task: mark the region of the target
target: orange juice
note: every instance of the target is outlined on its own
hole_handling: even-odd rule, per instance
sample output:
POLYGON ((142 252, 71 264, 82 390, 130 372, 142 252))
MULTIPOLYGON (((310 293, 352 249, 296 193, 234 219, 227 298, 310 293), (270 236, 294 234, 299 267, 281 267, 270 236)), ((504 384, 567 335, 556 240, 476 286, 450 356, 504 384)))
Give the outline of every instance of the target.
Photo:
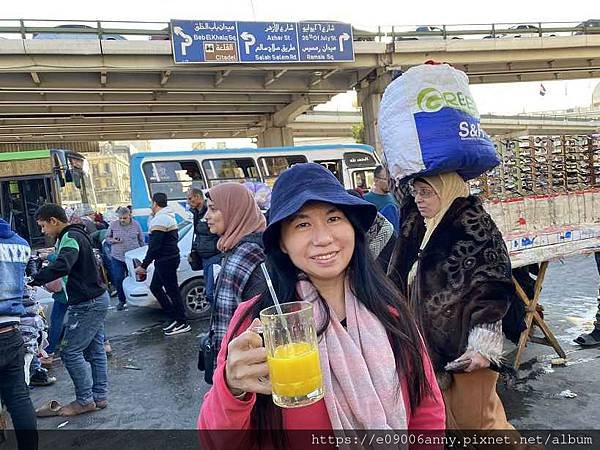
POLYGON ((273 356, 268 356, 268 363, 274 398, 279 406, 294 406, 290 404, 280 404, 297 401, 302 402, 322 398, 322 378, 319 357, 318 348, 306 342, 295 342, 275 347, 273 356), (288 397, 287 401, 281 397, 288 397))

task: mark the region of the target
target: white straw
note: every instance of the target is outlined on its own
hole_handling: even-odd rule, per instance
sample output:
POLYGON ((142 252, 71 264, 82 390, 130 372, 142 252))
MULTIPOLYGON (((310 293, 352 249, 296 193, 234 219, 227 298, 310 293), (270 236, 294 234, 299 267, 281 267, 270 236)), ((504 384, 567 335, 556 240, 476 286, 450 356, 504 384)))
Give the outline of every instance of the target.
POLYGON ((266 281, 269 290, 273 300, 275 306, 277 310, 278 314, 282 315, 283 313, 278 299, 274 289, 273 284, 267 269, 265 263, 261 263, 260 265, 266 281))

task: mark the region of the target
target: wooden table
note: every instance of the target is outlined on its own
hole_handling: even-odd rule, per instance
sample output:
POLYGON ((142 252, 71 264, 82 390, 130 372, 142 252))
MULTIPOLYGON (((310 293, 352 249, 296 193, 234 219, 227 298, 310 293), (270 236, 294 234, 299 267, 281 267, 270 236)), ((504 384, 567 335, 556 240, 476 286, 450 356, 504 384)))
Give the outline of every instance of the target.
POLYGON ((509 253, 514 268, 536 263, 540 264, 539 272, 535 284, 533 298, 529 298, 517 280, 513 277, 517 295, 524 304, 526 313, 525 322, 527 327, 521 334, 517 347, 517 351, 513 367, 518 370, 522 355, 528 342, 540 344, 552 347, 559 357, 566 358, 566 354, 548 325, 541 316, 538 307, 539 300, 549 263, 553 261, 562 259, 580 254, 590 254, 600 250, 600 237, 587 238, 548 246, 531 248, 509 253), (542 331, 543 337, 533 336, 534 326, 542 331))

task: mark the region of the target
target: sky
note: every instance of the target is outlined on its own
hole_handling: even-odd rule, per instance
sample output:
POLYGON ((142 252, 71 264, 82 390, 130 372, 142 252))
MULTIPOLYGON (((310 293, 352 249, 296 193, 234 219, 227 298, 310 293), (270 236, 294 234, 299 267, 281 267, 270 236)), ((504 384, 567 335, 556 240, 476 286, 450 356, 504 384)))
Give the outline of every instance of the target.
MULTIPOLYGON (((334 20, 352 23, 358 29, 372 29, 377 26, 402 26, 468 24, 552 22, 581 22, 588 19, 600 19, 600 10, 594 0, 501 0, 463 0, 459 1, 437 0, 423 0, 416 2, 393 0, 304 0, 300 1, 278 0, 223 0, 219 1, 187 0, 164 1, 114 0, 89 1, 83 0, 28 0, 19 2, 3 0, 2 5, 2 18, 85 20, 150 21, 167 22, 171 19, 207 19, 264 21, 275 20, 334 20)), ((540 82, 481 85, 470 86, 481 113, 514 114, 526 112, 547 111, 589 106, 594 88, 600 79, 543 82, 546 92, 544 96, 539 96, 540 82)), ((352 109, 352 94, 342 94, 324 108, 332 110, 352 109)), ((7 24, 0 19, 0 24, 7 24)))
POLYGON ((74 0, 31 0, 19 2, 2 1, 2 18, 48 19, 85 19, 153 21, 166 21, 173 19, 283 20, 336 20, 349 22, 360 28, 359 25, 462 24, 474 23, 548 21, 581 21, 600 14, 593 0, 572 0, 568 2, 552 0, 504 0, 500 1, 480 0, 464 0, 452 2, 446 0, 410 2, 383 0, 358 1, 354 0, 304 0, 300 1, 278 0, 224 0, 220 1, 178 0, 167 2, 159 2, 132 0, 108 0, 96 1, 74 0))

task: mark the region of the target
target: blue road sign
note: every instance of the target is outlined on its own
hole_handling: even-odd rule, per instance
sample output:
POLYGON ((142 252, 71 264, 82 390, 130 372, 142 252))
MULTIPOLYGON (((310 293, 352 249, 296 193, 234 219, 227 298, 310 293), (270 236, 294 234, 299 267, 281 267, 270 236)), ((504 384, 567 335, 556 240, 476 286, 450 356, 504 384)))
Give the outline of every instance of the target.
POLYGON ((238 22, 238 37, 240 56, 240 62, 299 62, 297 24, 292 22, 238 22))
POLYGON ((281 63, 354 61, 354 55, 351 25, 337 22, 252 22, 171 20, 171 40, 175 63, 281 63))
POLYGON ((239 61, 236 21, 192 21, 183 20, 171 22, 171 38, 175 63, 215 62, 230 63, 239 61))
POLYGON ((300 60, 304 62, 315 61, 354 61, 352 26, 349 24, 334 22, 299 22, 299 38, 300 60))

